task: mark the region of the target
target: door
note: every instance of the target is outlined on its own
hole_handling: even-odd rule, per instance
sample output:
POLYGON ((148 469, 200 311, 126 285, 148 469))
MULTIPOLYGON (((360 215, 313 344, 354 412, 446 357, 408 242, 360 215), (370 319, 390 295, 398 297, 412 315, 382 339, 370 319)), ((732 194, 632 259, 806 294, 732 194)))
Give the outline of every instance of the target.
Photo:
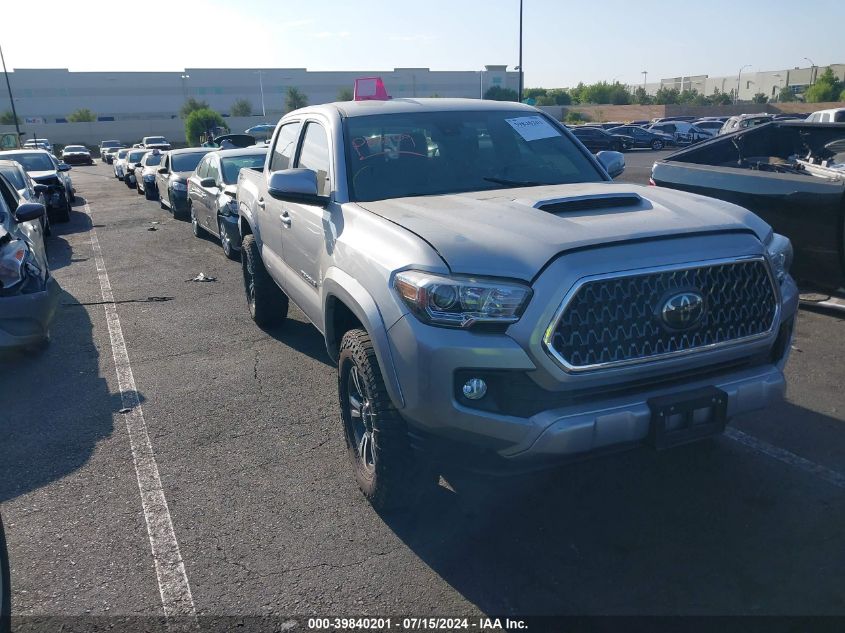
MULTIPOLYGON (((290 280, 288 284, 289 294, 313 323, 321 324, 320 286, 322 281, 320 262, 326 250, 326 235, 329 219, 328 211, 321 206, 289 202, 283 202, 279 219, 281 228, 284 260, 290 280)), ((317 121, 308 121, 294 167, 310 169, 317 174, 317 191, 320 196, 330 196, 332 191, 331 176, 331 159, 329 139, 326 129, 317 121)))
POLYGON ((162 199, 169 194, 167 185, 169 176, 170 166, 170 154, 165 154, 161 164, 157 170, 155 179, 156 187, 159 193, 159 197, 162 199), (162 169, 166 169, 168 173, 162 174, 158 172, 162 169))
MULTIPOLYGON (((283 248, 281 215, 284 211, 283 203, 266 194, 266 179, 263 188, 264 193, 256 200, 255 210, 260 233, 262 258, 266 266, 279 284, 287 289, 287 281, 286 268, 283 262, 283 248)), ((292 167, 302 122, 296 121, 283 125, 276 136, 265 177, 271 173, 291 168, 292 167)))
POLYGON ((201 187, 202 193, 202 215, 199 219, 201 225, 214 235, 217 235, 217 197, 220 191, 221 183, 221 179, 219 159, 216 155, 209 156, 208 171, 205 178, 214 179, 214 184, 210 187, 201 187))

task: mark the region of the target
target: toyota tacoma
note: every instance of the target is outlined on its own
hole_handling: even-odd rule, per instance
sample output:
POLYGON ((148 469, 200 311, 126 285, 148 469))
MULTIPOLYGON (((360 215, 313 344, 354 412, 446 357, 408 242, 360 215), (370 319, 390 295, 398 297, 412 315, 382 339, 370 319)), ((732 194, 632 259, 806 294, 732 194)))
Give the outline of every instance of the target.
POLYGON ((377 508, 401 505, 435 482, 446 462, 490 472, 531 469, 566 460, 645 444, 665 448, 718 434, 731 417, 775 403, 784 394, 784 374, 797 306, 797 289, 789 274, 792 246, 756 215, 736 205, 690 193, 612 182, 625 166, 621 154, 601 151, 595 158, 563 125, 527 104, 445 99, 395 99, 345 102, 305 108, 287 114, 276 126, 264 170, 241 169, 237 191, 244 285, 251 317, 261 327, 282 325, 292 301, 324 336, 328 354, 337 366, 339 404, 345 440, 359 487, 377 508))

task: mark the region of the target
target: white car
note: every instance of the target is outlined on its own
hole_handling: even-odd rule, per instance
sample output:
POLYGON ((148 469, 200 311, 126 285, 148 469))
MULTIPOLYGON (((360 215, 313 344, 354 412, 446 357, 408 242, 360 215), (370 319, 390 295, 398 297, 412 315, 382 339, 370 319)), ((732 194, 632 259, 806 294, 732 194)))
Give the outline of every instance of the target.
POLYGON ((23 149, 42 149, 52 153, 54 148, 48 139, 37 138, 26 141, 23 145, 23 149))
POLYGON ((129 148, 122 148, 115 154, 115 158, 113 160, 113 171, 116 178, 122 181, 126 171, 126 157, 129 151, 129 148))
POLYGON ((806 118, 806 122, 837 123, 845 123, 845 108, 834 108, 836 109, 831 109, 816 111, 806 118))

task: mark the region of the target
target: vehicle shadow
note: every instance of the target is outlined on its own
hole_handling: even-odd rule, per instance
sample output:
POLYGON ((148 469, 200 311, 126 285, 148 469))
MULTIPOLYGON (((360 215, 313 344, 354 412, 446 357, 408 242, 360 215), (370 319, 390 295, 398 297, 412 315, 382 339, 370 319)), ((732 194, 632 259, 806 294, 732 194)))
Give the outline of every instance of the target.
POLYGON ((8 501, 63 478, 85 465, 99 442, 113 432, 113 417, 122 407, 120 394, 112 392, 101 374, 91 319, 85 307, 65 305, 77 303, 81 300, 64 290, 60 290, 59 311, 53 324, 50 343, 36 350, 18 350, 0 354, 0 494, 0 502, 8 501))
POLYGON ((508 615, 800 614, 845 612, 839 589, 845 581, 845 572, 830 563, 845 546, 845 539, 837 527, 845 518, 844 504, 832 502, 841 491, 794 468, 754 453, 725 437, 659 454, 648 448, 564 467, 542 474, 503 479, 455 475, 448 478, 455 492, 443 488, 410 514, 381 517, 421 560, 485 613, 508 615))
POLYGON ((291 305, 289 317, 280 325, 261 329, 275 340, 298 352, 323 363, 330 367, 335 367, 327 352, 324 338, 314 326, 307 322, 306 318, 295 306, 291 305), (291 318, 299 315, 299 319, 291 318))

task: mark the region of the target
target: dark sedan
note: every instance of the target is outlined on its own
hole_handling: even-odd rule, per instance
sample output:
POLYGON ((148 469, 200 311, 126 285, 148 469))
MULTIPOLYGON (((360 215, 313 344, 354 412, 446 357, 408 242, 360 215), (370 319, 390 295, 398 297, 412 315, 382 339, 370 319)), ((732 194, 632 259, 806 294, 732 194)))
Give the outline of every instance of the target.
POLYGON ((674 145, 674 139, 669 135, 658 133, 633 125, 626 125, 608 130, 614 134, 622 134, 630 137, 634 148, 650 148, 654 150, 661 150, 668 146, 674 145))
POLYGON ((656 185, 697 193, 739 205, 759 215, 776 231, 792 240, 795 251, 793 274, 796 278, 834 289, 842 286, 845 281, 845 131, 844 125, 782 121, 755 126, 727 135, 723 135, 675 153, 653 165, 652 180, 656 185))
POLYGON ((241 169, 263 169, 268 148, 260 147, 247 148, 215 151, 205 156, 188 182, 192 228, 195 236, 199 237, 206 233, 218 238, 225 254, 229 259, 240 260, 240 237, 238 226, 237 183, 241 169))
POLYGON ((629 136, 613 134, 597 127, 591 126, 580 126, 572 129, 573 134, 582 142, 587 149, 593 153, 606 150, 615 151, 620 152, 633 147, 633 139, 629 136))
POLYGON ((61 159, 64 162, 71 165, 93 165, 94 161, 89 150, 84 145, 68 145, 62 150, 61 159))
MULTIPOLYGON (((35 183, 19 162, 11 160, 0 160, 0 172, 18 192, 20 198, 28 202, 32 202, 44 205, 46 210, 47 200, 49 189, 47 185, 35 183)), ((42 230, 45 235, 51 235, 51 228, 48 215, 46 212, 40 219, 42 230)))
POLYGON ((45 195, 48 203, 48 211, 51 222, 67 222, 70 218, 71 203, 75 200, 74 190, 71 179, 67 173, 72 167, 65 163, 61 163, 51 154, 44 150, 16 150, 0 152, 0 159, 14 160, 21 164, 36 184, 43 184, 49 189, 45 195))
POLYGON ((190 176, 204 156, 214 150, 212 148, 196 147, 169 151, 157 171, 155 183, 159 196, 161 208, 170 209, 175 217, 184 217, 188 212, 189 206, 187 181, 190 176))

